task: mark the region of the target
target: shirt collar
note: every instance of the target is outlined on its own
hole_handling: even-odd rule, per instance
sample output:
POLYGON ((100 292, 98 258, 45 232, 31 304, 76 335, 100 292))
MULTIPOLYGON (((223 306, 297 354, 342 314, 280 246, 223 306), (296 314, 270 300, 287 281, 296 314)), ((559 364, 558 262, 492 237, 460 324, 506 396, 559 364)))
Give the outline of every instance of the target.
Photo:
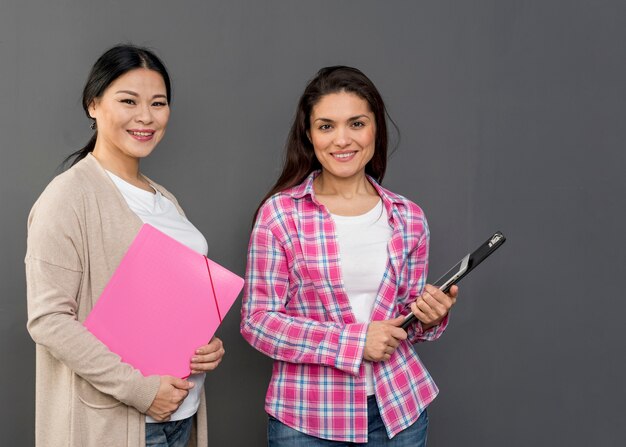
MULTIPOLYGON (((300 184, 286 191, 286 194, 295 199, 301 199, 307 196, 311 198, 312 202, 319 206, 320 205, 315 196, 313 185, 314 180, 321 172, 321 170, 315 170, 300 184)), ((404 202, 401 197, 382 187, 373 177, 366 175, 368 179, 381 198, 386 208, 389 215, 391 216, 391 209, 393 206, 402 205, 404 202)))

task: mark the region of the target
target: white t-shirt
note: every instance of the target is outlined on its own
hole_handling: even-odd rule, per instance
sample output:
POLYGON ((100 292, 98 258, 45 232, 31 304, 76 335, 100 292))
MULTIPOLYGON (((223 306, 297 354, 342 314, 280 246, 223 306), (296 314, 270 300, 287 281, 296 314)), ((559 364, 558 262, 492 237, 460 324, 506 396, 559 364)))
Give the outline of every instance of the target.
MULTIPOLYGON (((107 170, 107 173, 119 190, 130 208, 143 222, 151 225, 176 240, 201 254, 206 255, 208 250, 208 245, 206 240, 187 218, 180 214, 174 203, 155 190, 155 193, 148 192, 129 183, 107 170)), ((179 408, 171 417, 171 421, 181 420, 190 417, 197 412, 205 378, 205 374, 193 374, 187 380, 194 382, 194 386, 179 408)), ((146 415, 146 423, 158 422, 146 415)))
MULTIPOLYGON (((387 213, 380 199, 378 203, 373 209, 362 215, 356 216, 342 216, 331 214, 335 224, 336 236, 339 244, 342 275, 344 288, 348 296, 354 315, 359 323, 370 323, 371 315, 388 261, 388 252, 387 247, 392 235, 392 229, 388 222, 387 213)), ((368 395, 375 394, 371 362, 365 361, 366 382, 368 395)))

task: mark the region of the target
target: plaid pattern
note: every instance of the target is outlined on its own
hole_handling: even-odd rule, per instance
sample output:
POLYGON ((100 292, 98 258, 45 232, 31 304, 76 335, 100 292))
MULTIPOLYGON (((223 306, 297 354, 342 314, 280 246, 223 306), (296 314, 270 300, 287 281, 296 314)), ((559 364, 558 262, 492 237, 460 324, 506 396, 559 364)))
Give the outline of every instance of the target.
MULTIPOLYGON (((335 237, 333 220, 327 210, 315 198, 312 181, 319 172, 314 172, 300 185, 277 194, 266 201, 261 208, 251 235, 242 308, 241 333, 252 346, 275 360, 266 399, 265 411, 285 424, 307 434, 325 439, 362 443, 367 442, 367 406, 366 385, 362 360, 368 324, 357 323, 342 284, 338 242, 335 237)), ((389 262, 381 283, 371 320, 384 320, 409 312, 408 306, 422 291, 426 279, 429 233, 423 211, 409 200, 386 190, 369 177, 386 207, 393 233, 388 246, 389 262)), ((409 340, 401 343, 389 361, 373 363, 376 395, 388 435, 392 437, 415 422, 426 407, 437 395, 438 389, 412 347, 412 343, 437 339, 447 327, 447 318, 439 325, 424 332, 419 322, 408 329, 409 340)))

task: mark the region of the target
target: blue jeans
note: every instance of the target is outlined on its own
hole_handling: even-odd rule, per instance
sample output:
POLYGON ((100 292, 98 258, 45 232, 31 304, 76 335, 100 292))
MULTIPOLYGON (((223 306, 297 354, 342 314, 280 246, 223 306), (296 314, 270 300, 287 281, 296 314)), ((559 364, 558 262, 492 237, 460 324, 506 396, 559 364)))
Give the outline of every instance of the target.
POLYGON ((396 435, 392 440, 388 438, 375 398, 371 395, 368 399, 368 443, 355 443, 327 440, 308 435, 298 431, 284 424, 273 417, 269 415, 268 430, 268 447, 332 447, 365 446, 414 447, 426 447, 428 418, 426 409, 415 423, 396 435))
POLYGON ((146 446, 157 447, 186 447, 190 437, 191 433, 193 416, 182 420, 159 423, 146 423, 146 446))

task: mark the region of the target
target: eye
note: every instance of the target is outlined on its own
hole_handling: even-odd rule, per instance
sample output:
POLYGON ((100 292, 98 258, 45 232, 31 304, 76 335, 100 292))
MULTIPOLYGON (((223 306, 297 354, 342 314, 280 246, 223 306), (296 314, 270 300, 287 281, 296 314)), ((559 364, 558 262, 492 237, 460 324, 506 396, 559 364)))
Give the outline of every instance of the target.
POLYGON ((324 131, 332 129, 330 124, 322 124, 322 125, 318 127, 318 129, 324 131))
POLYGON ((155 102, 151 105, 158 107, 163 107, 167 106, 167 103, 165 102, 164 102, 159 101, 155 102))
POLYGON ((361 127, 365 127, 365 123, 361 121, 356 121, 352 123, 353 128, 354 127, 361 128, 361 127))
POLYGON ((120 102, 123 103, 130 105, 135 105, 135 101, 132 99, 121 99, 120 102))

